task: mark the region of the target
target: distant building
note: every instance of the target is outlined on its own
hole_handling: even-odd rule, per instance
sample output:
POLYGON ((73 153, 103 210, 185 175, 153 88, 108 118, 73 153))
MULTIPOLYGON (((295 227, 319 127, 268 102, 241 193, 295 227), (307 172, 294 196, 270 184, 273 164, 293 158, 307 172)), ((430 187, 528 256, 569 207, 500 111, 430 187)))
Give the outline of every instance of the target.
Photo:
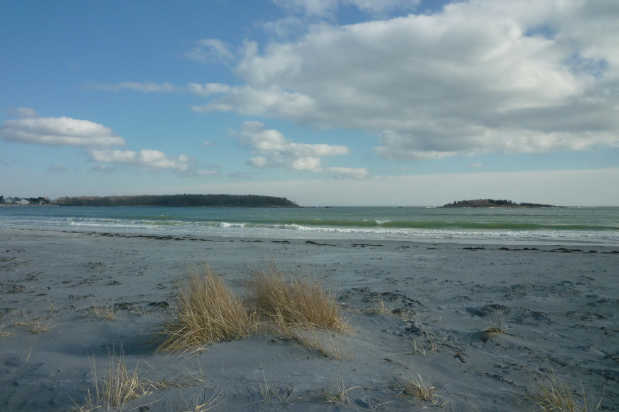
POLYGON ((13 205, 28 205, 32 203, 29 200, 16 197, 13 198, 9 197, 0 197, 0 204, 13 205))
POLYGON ((41 206, 45 205, 49 205, 53 202, 48 198, 42 197, 23 198, 15 197, 5 197, 0 194, 0 205, 7 205, 5 206, 11 205, 18 206, 37 205, 41 206))

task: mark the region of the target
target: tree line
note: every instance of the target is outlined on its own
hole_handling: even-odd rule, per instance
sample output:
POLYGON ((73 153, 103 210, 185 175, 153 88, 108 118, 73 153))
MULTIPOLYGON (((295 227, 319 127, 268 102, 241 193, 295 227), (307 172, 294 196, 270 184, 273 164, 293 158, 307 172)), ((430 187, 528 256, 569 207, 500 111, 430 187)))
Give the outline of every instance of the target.
POLYGON ((528 203, 520 203, 514 202, 510 200, 486 199, 476 199, 474 200, 467 200, 455 201, 442 206, 447 208, 454 207, 534 207, 555 207, 555 206, 546 204, 528 203))
POLYGON ((84 197, 63 197, 55 200, 54 203, 60 206, 153 206, 176 207, 197 207, 201 206, 222 207, 298 207, 298 205, 287 198, 257 195, 196 194, 181 194, 177 195, 148 195, 126 196, 84 197))

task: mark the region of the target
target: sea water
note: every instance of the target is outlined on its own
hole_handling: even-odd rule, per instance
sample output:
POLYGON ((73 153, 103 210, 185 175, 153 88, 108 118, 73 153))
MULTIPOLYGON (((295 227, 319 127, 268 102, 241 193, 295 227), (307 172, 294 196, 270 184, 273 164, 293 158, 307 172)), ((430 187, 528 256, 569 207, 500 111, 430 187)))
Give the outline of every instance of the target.
POLYGON ((524 243, 619 245, 619 207, 490 208, 369 207, 266 208, 195 207, 191 208, 148 207, 0 207, 0 228, 15 228, 74 231, 121 232, 166 235, 218 236, 239 238, 312 239, 326 240, 333 239, 393 240, 472 243, 524 243))

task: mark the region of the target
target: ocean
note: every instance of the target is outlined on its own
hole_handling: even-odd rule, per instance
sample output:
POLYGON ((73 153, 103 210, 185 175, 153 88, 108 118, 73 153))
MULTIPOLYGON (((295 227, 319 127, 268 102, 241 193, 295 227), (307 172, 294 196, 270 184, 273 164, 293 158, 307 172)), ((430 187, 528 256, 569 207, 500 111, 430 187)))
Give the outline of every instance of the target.
POLYGON ((185 208, 151 207, 0 207, 0 228, 15 228, 48 230, 112 232, 170 235, 217 236, 239 238, 316 239, 320 240, 337 239, 390 240, 470 243, 619 245, 619 207, 513 208, 439 208, 417 207, 328 207, 306 208, 223 208, 207 207, 185 208))

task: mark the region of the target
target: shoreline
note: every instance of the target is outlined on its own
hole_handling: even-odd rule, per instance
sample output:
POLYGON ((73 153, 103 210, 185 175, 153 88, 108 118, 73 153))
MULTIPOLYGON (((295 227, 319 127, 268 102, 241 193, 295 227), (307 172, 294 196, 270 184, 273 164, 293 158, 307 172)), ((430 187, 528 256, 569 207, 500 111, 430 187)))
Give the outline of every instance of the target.
POLYGON ((533 380, 548 376, 551 369, 580 393, 579 378, 591 399, 601 399, 606 410, 618 410, 619 396, 616 381, 619 377, 618 283, 616 279, 619 251, 614 246, 532 245, 514 247, 495 244, 368 240, 233 238, 212 236, 158 235, 0 228, 0 330, 13 335, 0 337, 0 409, 11 411, 27 410, 64 411, 82 402, 93 387, 92 360, 100 373, 104 370, 110 348, 122 349, 128 366, 152 380, 177 376, 206 383, 160 388, 126 405, 126 410, 147 406, 149 411, 186 410, 215 395, 213 410, 399 410, 416 406, 436 407, 431 402, 402 398, 402 385, 419 377, 436 388, 437 402, 447 401, 446 410, 518 411, 532 407, 533 380), (206 262, 242 297, 246 294, 244 283, 253 267, 261 266, 274 259, 285 272, 315 276, 336 294, 355 332, 333 338, 346 354, 343 360, 332 359, 281 337, 261 335, 214 345, 194 357, 155 353, 157 344, 149 340, 173 313, 175 286, 191 267, 206 262), (105 320, 92 315, 93 307, 114 307, 117 320, 105 320), (492 342, 483 340, 483 330, 498 323, 505 331, 492 342), (24 325, 36 319, 49 325, 49 330, 34 335, 24 325), (327 402, 340 386, 347 390, 342 401, 327 402), (388 312, 375 310, 381 301, 388 312))
POLYGON ((155 230, 149 231, 110 231, 106 229, 95 231, 91 229, 77 230, 53 229, 12 228, 0 227, 0 231, 22 231, 40 235, 44 233, 51 234, 79 234, 89 236, 101 236, 106 237, 166 240, 175 241, 233 241, 261 243, 266 242, 289 244, 294 242, 300 244, 304 243, 322 246, 339 246, 353 244, 372 246, 385 246, 377 244, 414 244, 418 246, 439 245, 464 246, 464 249, 477 249, 486 247, 518 251, 534 250, 569 253, 562 250, 567 246, 573 252, 587 253, 592 250, 599 249, 604 249, 604 253, 619 253, 619 245, 569 240, 560 241, 556 239, 546 242, 542 242, 507 239, 497 239, 493 242, 486 239, 471 239, 473 240, 442 238, 396 239, 340 238, 329 238, 311 235, 316 233, 306 233, 302 236, 292 237, 276 237, 254 235, 234 234, 221 235, 217 234, 174 233, 170 234, 155 230))
POLYGON ((99 230, 79 227, 72 229, 70 227, 40 228, 0 226, 0 230, 10 230, 59 233, 79 233, 89 235, 103 234, 124 237, 161 237, 167 239, 183 239, 187 238, 206 239, 242 239, 249 238, 267 241, 272 239, 301 241, 311 239, 321 242, 394 242, 428 244, 481 245, 522 246, 555 247, 569 246, 575 248, 593 248, 598 247, 619 248, 619 242, 602 241, 594 239, 545 238, 525 239, 516 237, 506 236, 502 233, 496 234, 494 238, 473 238, 468 236, 479 236, 477 232, 458 232, 463 237, 424 237, 420 236, 409 239, 389 239, 381 238, 361 232, 355 235, 344 234, 328 231, 293 231, 286 233, 276 233, 276 235, 261 233, 221 232, 217 233, 199 232, 190 232, 181 229, 177 231, 152 228, 141 228, 137 230, 133 228, 114 228, 106 227, 99 230))

